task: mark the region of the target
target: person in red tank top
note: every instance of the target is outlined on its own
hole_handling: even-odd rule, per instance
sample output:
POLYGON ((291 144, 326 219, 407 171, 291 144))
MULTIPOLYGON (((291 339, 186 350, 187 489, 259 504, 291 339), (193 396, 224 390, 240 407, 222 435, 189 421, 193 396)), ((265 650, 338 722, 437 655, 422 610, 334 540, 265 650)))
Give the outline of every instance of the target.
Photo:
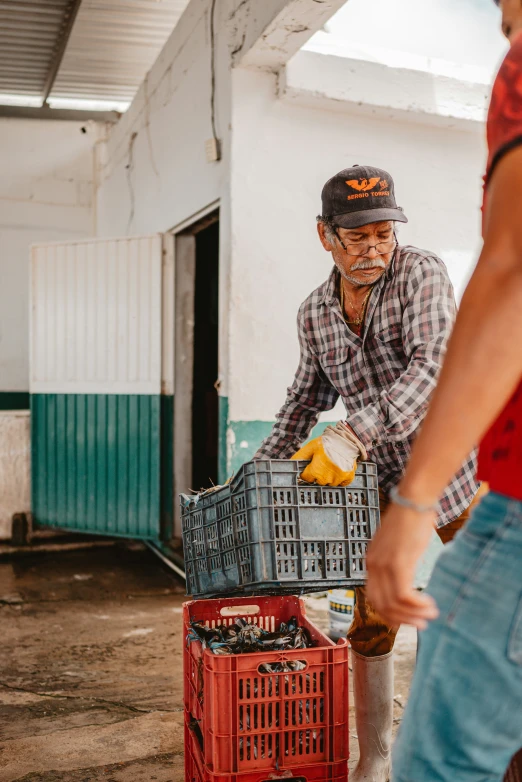
POLYGON ((502 28, 511 46, 495 80, 487 123, 488 157, 484 189, 483 224, 483 249, 462 301, 439 381, 404 477, 391 493, 392 502, 368 553, 368 598, 390 625, 410 624, 421 630, 417 667, 393 757, 393 782, 500 782, 511 758, 522 744, 522 0, 494 0, 502 9, 502 28), (490 491, 453 542, 441 554, 425 594, 414 590, 415 567, 431 540, 438 499, 458 464, 480 442, 478 478, 489 483, 490 491))
MULTIPOLYGON (((522 145, 522 34, 514 36, 512 46, 506 57, 495 81, 487 120, 488 157, 487 170, 484 178, 483 235, 486 231, 485 223, 487 210, 488 188, 496 168, 504 156, 522 145)), ((478 478, 488 482, 491 490, 517 499, 522 500, 522 383, 519 383, 514 393, 482 439, 479 450, 478 478)))

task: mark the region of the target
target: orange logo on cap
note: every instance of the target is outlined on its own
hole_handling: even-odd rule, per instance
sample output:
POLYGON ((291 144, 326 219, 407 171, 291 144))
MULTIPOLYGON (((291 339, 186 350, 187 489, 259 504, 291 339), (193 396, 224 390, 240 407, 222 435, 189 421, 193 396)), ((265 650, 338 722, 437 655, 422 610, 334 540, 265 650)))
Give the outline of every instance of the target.
POLYGON ((346 184, 358 191, 365 191, 372 190, 380 181, 380 177, 368 179, 364 178, 360 180, 352 180, 346 181, 346 184))

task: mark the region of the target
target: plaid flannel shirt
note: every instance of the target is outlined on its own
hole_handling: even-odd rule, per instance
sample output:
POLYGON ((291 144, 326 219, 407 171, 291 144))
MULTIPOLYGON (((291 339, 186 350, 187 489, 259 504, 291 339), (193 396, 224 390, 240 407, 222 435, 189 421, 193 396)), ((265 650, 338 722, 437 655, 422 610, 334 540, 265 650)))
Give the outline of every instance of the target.
MULTIPOLYGON (((320 412, 332 409, 341 395, 347 414, 347 422, 367 448, 370 459, 378 465, 380 485, 386 493, 398 483, 405 469, 416 433, 425 415, 439 372, 456 313, 454 294, 445 265, 435 254, 409 246, 397 248, 393 260, 371 293, 361 338, 349 329, 342 314, 339 297, 340 275, 335 267, 328 280, 311 294, 299 308, 298 329, 301 357, 294 381, 270 435, 262 443, 255 458, 290 458, 306 439, 317 422, 320 412)), ((477 454, 473 452, 449 485, 439 503, 438 527, 457 519, 469 505, 479 486, 475 479, 477 454)))

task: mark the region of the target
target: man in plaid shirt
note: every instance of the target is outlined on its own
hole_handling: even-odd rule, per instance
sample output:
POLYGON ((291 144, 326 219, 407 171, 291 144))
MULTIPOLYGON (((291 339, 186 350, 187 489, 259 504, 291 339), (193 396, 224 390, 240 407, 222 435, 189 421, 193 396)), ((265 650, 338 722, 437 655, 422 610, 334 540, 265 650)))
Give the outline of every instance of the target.
MULTIPOLYGON (((298 328, 301 356, 295 378, 272 431, 257 453, 256 458, 295 458, 311 460, 302 478, 323 485, 348 485, 353 478, 358 459, 370 459, 378 464, 382 510, 386 504, 388 492, 400 481, 410 454, 411 446, 424 417, 434 388, 456 313, 454 293, 445 265, 434 253, 397 243, 394 223, 408 221, 395 199, 393 178, 384 170, 358 165, 337 174, 326 183, 322 193, 322 214, 318 219, 318 234, 324 249, 332 254, 335 266, 328 280, 310 295, 298 310, 298 328), (301 448, 322 411, 331 410, 341 396, 348 417, 301 448)), ((367 601, 364 588, 357 588, 354 621, 348 635, 352 648, 356 718, 361 760, 351 778, 355 782, 384 782, 388 781, 393 709, 393 671, 392 650, 398 628, 388 626, 367 601)), ((440 538, 446 543, 465 522, 479 488, 475 478, 475 457, 470 456, 441 496, 437 524, 440 538)))

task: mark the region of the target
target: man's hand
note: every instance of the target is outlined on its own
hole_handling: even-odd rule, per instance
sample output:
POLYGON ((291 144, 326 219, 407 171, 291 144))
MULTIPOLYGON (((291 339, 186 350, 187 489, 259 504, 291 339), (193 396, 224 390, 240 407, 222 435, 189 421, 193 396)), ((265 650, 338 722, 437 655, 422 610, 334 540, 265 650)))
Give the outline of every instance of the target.
POLYGON ((369 548, 367 562, 369 577, 367 585, 368 599, 391 626, 409 624, 421 630, 426 628, 428 621, 434 619, 438 616, 437 606, 431 597, 420 593, 413 588, 417 563, 429 543, 433 530, 434 514, 423 514, 392 504, 383 517, 382 524, 369 548))
POLYGON ((291 459, 296 460, 311 461, 301 475, 303 480, 321 485, 346 486, 352 482, 357 468, 357 462, 361 457, 364 461, 367 457, 365 447, 358 439, 350 428, 344 422, 340 422, 335 426, 328 426, 322 436, 315 438, 297 452, 291 459))

